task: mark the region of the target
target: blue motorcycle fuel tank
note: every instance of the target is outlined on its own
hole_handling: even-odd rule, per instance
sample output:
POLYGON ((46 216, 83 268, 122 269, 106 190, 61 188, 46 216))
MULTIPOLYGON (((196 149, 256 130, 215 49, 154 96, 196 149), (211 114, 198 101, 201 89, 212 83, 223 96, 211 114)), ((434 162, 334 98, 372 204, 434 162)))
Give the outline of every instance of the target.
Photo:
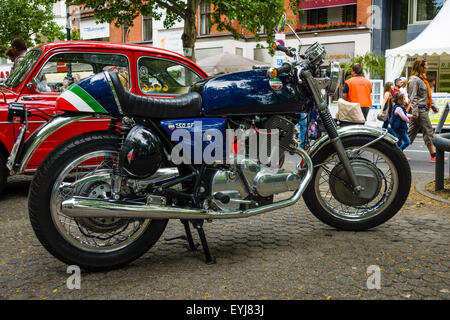
POLYGON ((281 75, 275 79, 269 79, 265 70, 251 70, 223 75, 208 79, 192 88, 196 91, 201 91, 203 98, 203 111, 205 116, 259 115, 268 114, 299 113, 304 109, 308 99, 305 93, 298 88, 298 85, 292 82, 292 78, 287 75, 281 75))

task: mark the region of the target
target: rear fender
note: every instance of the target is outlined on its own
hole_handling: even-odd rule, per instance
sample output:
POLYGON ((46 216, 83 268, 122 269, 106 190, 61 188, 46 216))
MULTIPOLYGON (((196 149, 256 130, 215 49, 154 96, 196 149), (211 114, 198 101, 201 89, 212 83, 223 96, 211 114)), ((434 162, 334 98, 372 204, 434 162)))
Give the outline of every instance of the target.
MULTIPOLYGON (((30 136, 14 158, 12 159, 8 159, 8 167, 11 167, 10 173, 11 175, 20 174, 24 172, 31 158, 35 152, 46 139, 62 128, 73 123, 95 117, 91 114, 83 114, 73 115, 63 114, 52 119, 40 127, 30 136)), ((111 117, 95 115, 96 118, 109 118, 111 117)))

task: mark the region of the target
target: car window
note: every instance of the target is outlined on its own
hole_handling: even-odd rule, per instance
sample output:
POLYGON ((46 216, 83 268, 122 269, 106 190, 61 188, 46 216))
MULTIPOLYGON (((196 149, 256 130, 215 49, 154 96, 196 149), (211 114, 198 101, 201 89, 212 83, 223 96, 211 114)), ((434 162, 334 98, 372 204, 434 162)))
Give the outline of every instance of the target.
POLYGON ((122 75, 121 79, 125 88, 130 89, 129 68, 128 60, 125 56, 112 54, 90 53, 83 53, 79 52, 75 53, 63 53, 52 56, 44 65, 35 79, 37 92, 64 92, 72 83, 76 83, 94 74, 110 69, 115 69, 122 75))
POLYGON ((16 87, 22 82, 38 60, 41 54, 41 49, 33 49, 27 53, 23 59, 18 66, 10 76, 6 82, 5 85, 9 87, 16 87))
POLYGON ((192 70, 181 64, 172 61, 147 57, 143 57, 138 60, 139 88, 145 94, 180 94, 187 93, 191 85, 203 79, 192 70))

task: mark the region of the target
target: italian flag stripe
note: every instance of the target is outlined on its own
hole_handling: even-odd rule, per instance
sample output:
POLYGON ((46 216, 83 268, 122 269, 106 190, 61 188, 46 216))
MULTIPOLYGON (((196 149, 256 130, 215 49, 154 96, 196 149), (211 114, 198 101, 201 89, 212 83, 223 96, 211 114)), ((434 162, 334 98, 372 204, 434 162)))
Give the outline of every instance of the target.
POLYGON ((75 84, 74 84, 69 87, 67 91, 68 91, 72 92, 87 104, 94 112, 99 113, 108 113, 92 96, 83 89, 77 85, 75 84))

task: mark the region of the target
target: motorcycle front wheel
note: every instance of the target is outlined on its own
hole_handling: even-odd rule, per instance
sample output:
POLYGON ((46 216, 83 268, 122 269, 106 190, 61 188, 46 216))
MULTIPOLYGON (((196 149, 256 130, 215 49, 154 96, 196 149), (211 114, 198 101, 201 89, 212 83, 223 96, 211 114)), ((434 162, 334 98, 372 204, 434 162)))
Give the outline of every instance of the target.
POLYGON ((338 229, 356 231, 366 230, 377 226, 392 218, 403 206, 409 194, 411 183, 411 173, 409 165, 404 154, 397 146, 381 140, 366 147, 362 147, 373 140, 373 137, 361 136, 352 136, 341 139, 350 159, 351 165, 357 176, 358 181, 364 190, 360 195, 355 195, 348 182, 344 167, 340 161, 333 146, 329 144, 319 151, 313 158, 315 168, 312 180, 303 194, 304 201, 309 209, 318 219, 327 224, 338 229))
POLYGON ((119 140, 117 136, 107 133, 98 132, 84 134, 70 139, 52 151, 40 165, 30 186, 28 203, 30 222, 37 237, 43 246, 56 258, 69 265, 76 265, 86 270, 97 271, 118 268, 138 258, 152 247, 159 240, 169 220, 132 219, 112 218, 75 218, 64 215, 61 211, 61 202, 73 196, 82 196, 96 198, 106 198, 110 196, 111 190, 110 181, 95 177, 111 173, 113 162, 117 160, 119 140))

